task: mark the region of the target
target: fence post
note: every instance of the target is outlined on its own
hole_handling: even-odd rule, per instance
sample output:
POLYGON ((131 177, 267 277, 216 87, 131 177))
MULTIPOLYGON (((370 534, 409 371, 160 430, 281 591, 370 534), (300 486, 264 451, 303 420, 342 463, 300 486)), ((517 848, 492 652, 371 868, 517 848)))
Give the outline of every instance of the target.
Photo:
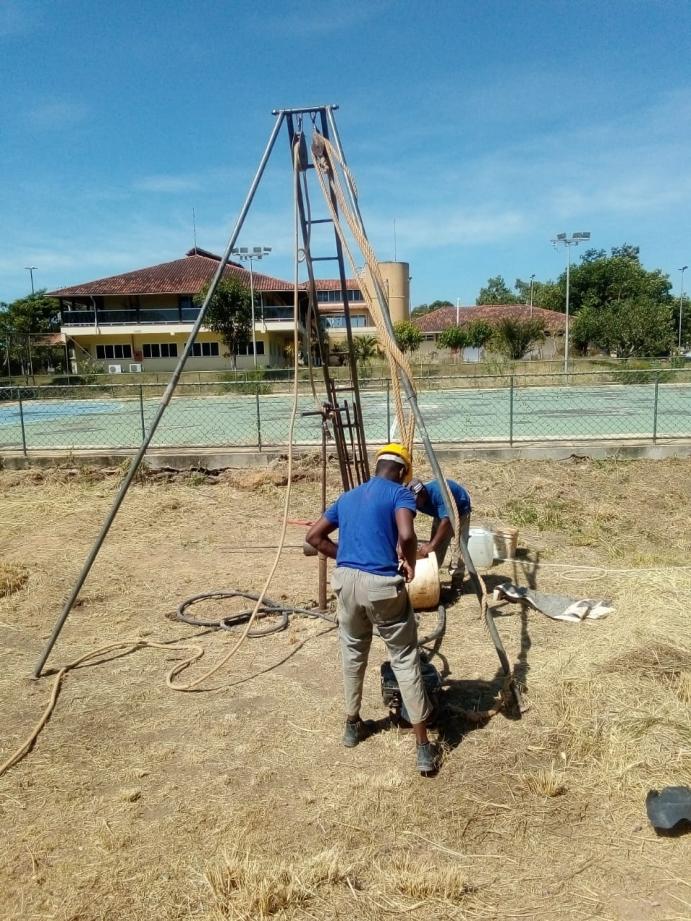
POLYGON ((512 374, 510 377, 509 402, 509 445, 513 446, 514 413, 514 377, 512 374))
POLYGON ((258 379, 255 383, 255 394, 256 414, 257 436, 257 446, 259 451, 262 451, 261 417, 260 414, 259 387, 259 383, 258 379))
POLYGON ((654 444, 657 440, 658 414, 659 384, 659 371, 655 374, 654 395, 653 418, 653 429, 652 438, 654 444))
POLYGON ((387 426, 386 441, 388 442, 391 436, 391 418, 390 395, 390 380, 391 379, 387 378, 386 385, 386 412, 387 426))
POLYGON ((139 388, 140 417, 141 425, 141 431, 143 440, 146 436, 146 433, 144 411, 143 392, 143 387, 140 383, 139 388))
POLYGON ((22 442, 22 448, 24 456, 27 457, 27 448, 25 426, 23 408, 23 404, 21 394, 21 389, 17 387, 17 393, 20 419, 22 442))

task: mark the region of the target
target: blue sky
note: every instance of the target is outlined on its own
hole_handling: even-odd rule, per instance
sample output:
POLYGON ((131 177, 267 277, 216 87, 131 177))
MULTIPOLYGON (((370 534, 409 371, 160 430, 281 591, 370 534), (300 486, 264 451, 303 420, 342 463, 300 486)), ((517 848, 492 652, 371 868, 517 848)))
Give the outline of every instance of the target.
MULTIPOLYGON (((398 258, 411 262, 413 304, 445 297, 471 304, 488 276, 554 278, 564 267, 564 253, 549 246, 555 232, 590 230, 594 246, 608 248, 626 241, 640 245, 644 264, 668 271, 678 292, 680 266, 691 262, 691 4, 686 0, 429 0, 267 1, 257 4, 204 0, 111 0, 0 0, 0 139, 0 300, 12 300, 29 290, 28 265, 36 265, 36 287, 55 288, 180 257, 192 244, 192 207, 196 209, 198 245, 222 252, 273 124, 272 108, 339 102, 338 122, 347 157, 357 180, 365 224, 380 259, 393 259, 395 218, 398 258)), ((292 276, 291 192, 287 140, 281 137, 240 242, 274 246, 264 268, 273 275, 292 276)))

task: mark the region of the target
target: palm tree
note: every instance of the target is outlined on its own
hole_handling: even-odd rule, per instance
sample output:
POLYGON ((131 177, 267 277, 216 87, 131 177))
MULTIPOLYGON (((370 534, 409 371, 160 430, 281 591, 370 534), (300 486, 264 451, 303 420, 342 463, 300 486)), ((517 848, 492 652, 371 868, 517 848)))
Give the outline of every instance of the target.
POLYGON ((369 362, 378 355, 378 341, 375 336, 367 335, 355 337, 353 344, 356 358, 359 362, 365 363, 369 362))

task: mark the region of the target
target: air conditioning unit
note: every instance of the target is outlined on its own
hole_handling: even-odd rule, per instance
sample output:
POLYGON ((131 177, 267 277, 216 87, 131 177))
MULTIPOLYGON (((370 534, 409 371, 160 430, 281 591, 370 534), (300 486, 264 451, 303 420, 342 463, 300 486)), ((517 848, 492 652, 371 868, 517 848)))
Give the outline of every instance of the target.
POLYGON ((108 364, 108 374, 117 374, 122 373, 122 364, 108 364))
POLYGON ((129 372, 133 372, 137 373, 142 372, 142 363, 136 362, 138 363, 130 363, 129 366, 129 372))

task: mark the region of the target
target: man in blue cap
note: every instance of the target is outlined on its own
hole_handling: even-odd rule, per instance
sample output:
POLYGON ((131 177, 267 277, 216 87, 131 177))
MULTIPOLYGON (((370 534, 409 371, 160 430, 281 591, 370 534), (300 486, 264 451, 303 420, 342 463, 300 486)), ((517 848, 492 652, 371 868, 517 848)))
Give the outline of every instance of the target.
MULTIPOLYGON (((433 518, 430 541, 421 544, 418 548, 418 557, 426 557, 435 552, 440 569, 443 563, 454 534, 453 526, 450 513, 447 509, 440 484, 435 480, 424 483, 419 478, 412 478, 408 485, 415 498, 417 510, 433 518)), ((457 482, 447 479, 446 483, 457 508, 460 524, 461 535, 467 544, 468 540, 471 514, 471 501, 467 490, 457 482)), ((461 557, 458 563, 458 568, 451 573, 453 585, 460 587, 465 573, 465 566, 461 557)))

